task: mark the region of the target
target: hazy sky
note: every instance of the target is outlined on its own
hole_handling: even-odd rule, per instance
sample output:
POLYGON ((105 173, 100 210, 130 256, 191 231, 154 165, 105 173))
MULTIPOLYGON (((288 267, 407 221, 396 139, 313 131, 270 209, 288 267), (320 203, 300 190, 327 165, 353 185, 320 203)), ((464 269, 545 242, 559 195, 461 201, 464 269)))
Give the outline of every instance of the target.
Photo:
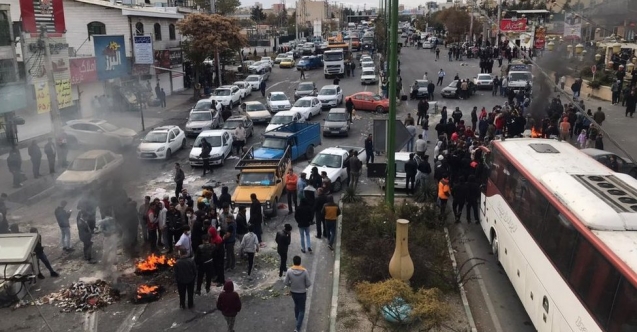
MULTIPOLYGON (((366 4, 367 8, 380 6, 378 0, 348 0, 345 2, 329 0, 327 1, 333 4, 339 4, 343 3, 343 7, 350 7, 353 9, 357 9, 362 10, 366 4)), ((242 7, 252 7, 256 2, 260 2, 264 8, 270 8, 273 3, 281 3, 281 0, 241 0, 242 7)), ((407 8, 415 8, 419 5, 424 5, 424 2, 415 0, 400 0, 399 3, 403 5, 407 8)), ((286 7, 291 8, 296 7, 296 1, 288 0, 284 2, 286 2, 286 7)), ((312 0, 305 0, 310 1, 312 0)))

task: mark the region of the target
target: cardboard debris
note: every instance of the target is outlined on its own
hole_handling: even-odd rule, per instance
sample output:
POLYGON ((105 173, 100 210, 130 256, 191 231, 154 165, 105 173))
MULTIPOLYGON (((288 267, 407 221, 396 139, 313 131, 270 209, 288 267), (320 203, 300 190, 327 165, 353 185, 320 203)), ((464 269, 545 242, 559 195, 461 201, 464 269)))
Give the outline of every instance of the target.
POLYGON ((88 280, 75 282, 65 289, 62 289, 58 292, 52 293, 41 298, 35 302, 36 305, 51 304, 61 308, 60 312, 79 312, 86 311, 91 312, 111 304, 119 300, 119 291, 110 287, 106 281, 99 280, 92 280, 88 280))

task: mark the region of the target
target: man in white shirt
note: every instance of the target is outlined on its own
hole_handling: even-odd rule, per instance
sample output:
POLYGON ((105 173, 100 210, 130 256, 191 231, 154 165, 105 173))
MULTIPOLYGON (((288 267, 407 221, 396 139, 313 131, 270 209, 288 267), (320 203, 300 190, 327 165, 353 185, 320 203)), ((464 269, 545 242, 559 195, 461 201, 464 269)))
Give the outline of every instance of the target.
POLYGON ((443 70, 444 69, 440 69, 438 73, 438 77, 437 86, 442 86, 443 84, 443 80, 446 74, 443 70))
POLYGON ((239 126, 235 128, 234 132, 234 136, 235 142, 234 144, 237 150, 237 154, 240 158, 242 156, 243 148, 245 144, 246 136, 246 131, 242 124, 239 124, 239 126))
POLYGON ((191 257, 192 255, 192 248, 190 234, 190 226, 184 224, 183 228, 183 232, 180 238, 176 244, 175 243, 175 248, 179 251, 183 250, 186 251, 186 257, 191 257))
POLYGON ((418 156, 422 158, 425 154, 427 149, 427 143, 422 134, 420 134, 419 133, 418 138, 415 143, 415 147, 416 153, 418 156))

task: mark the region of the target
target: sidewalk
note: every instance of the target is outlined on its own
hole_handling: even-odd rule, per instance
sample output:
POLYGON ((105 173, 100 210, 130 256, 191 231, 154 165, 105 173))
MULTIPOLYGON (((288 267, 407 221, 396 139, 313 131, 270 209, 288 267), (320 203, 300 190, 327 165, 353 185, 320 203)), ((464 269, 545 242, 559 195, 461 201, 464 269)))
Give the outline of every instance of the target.
MULTIPOLYGON (((42 150, 51 131, 50 114, 39 114, 26 118, 26 125, 18 127, 20 138, 18 145, 22 159, 22 171, 28 177, 21 188, 13 188, 12 176, 7 167, 8 148, 0 152, 0 192, 6 193, 11 201, 23 204, 29 203, 30 198, 53 188, 56 177, 64 171, 57 166, 55 176, 49 176, 47 159, 44 155, 40 167, 41 178, 33 179, 33 172, 27 148, 31 141, 36 140, 42 150)), ((141 119, 139 113, 125 112, 112 112, 105 114, 101 118, 117 126, 135 130, 139 136, 149 130, 159 125, 167 119, 173 117, 172 113, 182 111, 187 112, 190 106, 192 94, 192 90, 186 90, 167 97, 167 108, 152 107, 144 110, 145 130, 142 130, 141 119)), ((70 149, 67 158, 69 162, 83 151, 70 149)))

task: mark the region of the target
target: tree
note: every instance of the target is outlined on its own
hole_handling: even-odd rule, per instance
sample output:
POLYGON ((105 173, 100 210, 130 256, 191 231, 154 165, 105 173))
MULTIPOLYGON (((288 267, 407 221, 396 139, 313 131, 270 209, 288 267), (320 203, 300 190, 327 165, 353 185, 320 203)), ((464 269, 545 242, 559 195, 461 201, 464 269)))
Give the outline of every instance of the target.
POLYGON ((267 18, 266 14, 263 13, 263 9, 259 6, 256 6, 255 4, 255 6, 251 8, 251 19, 256 22, 258 23, 261 22, 267 18))
MULTIPOLYGON (((215 0, 215 10, 217 14, 223 15, 227 15, 231 14, 235 12, 237 8, 241 6, 240 0, 215 0)), ((195 0, 195 3, 202 8, 206 12, 210 12, 210 0, 195 0)))
POLYGON ((382 13, 375 19, 374 32, 374 38, 376 42, 375 48, 380 52, 386 52, 387 43, 386 36, 387 38, 386 31, 386 25, 387 27, 385 15, 386 14, 382 13))
POLYGON ((460 41, 465 34, 469 33, 470 27, 470 18, 469 14, 465 11, 461 10, 452 7, 443 10, 439 12, 434 16, 439 23, 443 24, 446 29, 449 42, 460 41))
MULTIPOLYGON (((236 20, 229 17, 216 14, 190 14, 176 24, 185 40, 182 45, 186 57, 192 62, 195 75, 195 82, 199 82, 198 77, 201 66, 206 59, 214 57, 216 52, 223 52, 227 50, 231 50, 235 52, 239 52, 241 48, 247 45, 247 39, 241 32, 241 28, 236 20)), ((215 59, 217 65, 219 59, 215 59)))
POLYGON ((279 20, 277 16, 273 13, 269 13, 268 15, 267 13, 264 23, 270 26, 278 26, 279 24, 279 20))

